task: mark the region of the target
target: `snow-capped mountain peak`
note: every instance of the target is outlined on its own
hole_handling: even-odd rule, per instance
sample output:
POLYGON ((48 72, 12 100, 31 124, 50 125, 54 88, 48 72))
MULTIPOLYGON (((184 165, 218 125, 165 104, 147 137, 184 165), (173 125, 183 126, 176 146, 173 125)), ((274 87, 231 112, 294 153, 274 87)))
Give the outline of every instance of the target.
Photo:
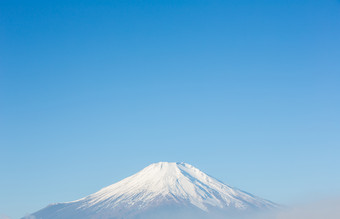
POLYGON ((226 185, 223 187, 221 183, 213 179, 196 168, 186 163, 178 163, 161 162, 152 164, 138 173, 119 182, 103 189, 84 199, 91 199, 91 204, 97 204, 108 199, 115 200, 121 203, 122 202, 133 205, 141 202, 146 204, 158 197, 173 198, 173 201, 178 202, 178 199, 188 200, 192 204, 204 210, 207 210, 207 204, 214 206, 222 207, 223 203, 211 194, 213 188, 220 190, 227 189, 226 185))
POLYGON ((50 206, 34 214, 38 218, 59 218, 60 214, 65 218, 71 218, 75 215, 87 218, 90 214, 92 219, 97 217, 93 215, 101 215, 97 218, 125 218, 155 209, 170 206, 177 206, 183 208, 197 209, 201 211, 208 212, 215 209, 226 210, 231 209, 241 211, 251 209, 273 208, 277 205, 263 199, 259 198, 227 185, 211 177, 189 164, 183 163, 160 162, 149 165, 139 172, 119 182, 104 188, 93 194, 73 202, 61 203, 50 206), (49 217, 45 217, 46 213, 49 217))

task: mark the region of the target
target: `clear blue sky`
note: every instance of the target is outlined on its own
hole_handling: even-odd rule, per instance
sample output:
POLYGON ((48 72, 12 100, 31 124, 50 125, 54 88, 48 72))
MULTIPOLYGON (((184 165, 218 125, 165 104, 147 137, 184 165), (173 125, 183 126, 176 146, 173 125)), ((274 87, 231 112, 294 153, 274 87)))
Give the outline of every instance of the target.
POLYGON ((289 204, 306 197, 340 193, 340 0, 256 0, 200 1, 196 0, 166 1, 31 1, 2 0, 0 7, 0 213, 16 218, 35 211, 50 203, 75 200, 133 174, 151 163, 161 161, 184 161, 233 186, 282 204, 289 204))

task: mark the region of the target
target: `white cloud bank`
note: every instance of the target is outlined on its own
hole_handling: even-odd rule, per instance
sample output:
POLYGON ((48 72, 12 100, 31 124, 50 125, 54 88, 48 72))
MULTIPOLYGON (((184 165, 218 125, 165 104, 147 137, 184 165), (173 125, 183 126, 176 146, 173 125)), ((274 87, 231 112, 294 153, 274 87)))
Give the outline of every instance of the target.
POLYGON ((280 213, 274 218, 277 219, 340 219, 340 199, 336 199, 338 200, 330 200, 318 202, 312 204, 296 207, 292 209, 280 213))
MULTIPOLYGON (((237 219, 340 219, 340 198, 337 199, 325 200, 311 203, 293 207, 287 208, 285 210, 281 210, 275 213, 268 214, 264 215, 260 215, 248 217, 242 217, 237 219)), ((189 215, 184 216, 186 217, 181 217, 179 218, 191 219, 208 219, 206 218, 213 219, 228 219, 220 216, 214 216, 210 215, 209 217, 200 217, 189 215)), ((174 219, 174 217, 167 214, 162 216, 162 219, 174 219)), ((12 219, 9 217, 4 215, 0 215, 0 219, 12 219)), ((34 219, 34 217, 26 215, 25 219, 34 219)), ((149 219, 153 218, 159 219, 159 217, 155 215, 155 217, 148 217, 149 219)), ((232 219, 236 219, 234 216, 232 219)), ((176 219, 179 219, 177 216, 176 219)))
POLYGON ((0 214, 0 219, 12 219, 10 217, 2 214, 0 214))

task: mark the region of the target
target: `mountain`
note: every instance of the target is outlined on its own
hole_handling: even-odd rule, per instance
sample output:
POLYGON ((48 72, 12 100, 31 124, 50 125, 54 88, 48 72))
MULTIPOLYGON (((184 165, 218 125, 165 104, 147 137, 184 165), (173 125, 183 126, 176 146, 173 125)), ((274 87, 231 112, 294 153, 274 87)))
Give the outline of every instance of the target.
POLYGON ((62 203, 52 204, 30 216, 31 218, 42 219, 89 219, 138 218, 163 218, 167 215, 171 218, 188 218, 188 215, 196 215, 195 218, 204 217, 214 214, 226 215, 227 214, 266 209, 273 209, 278 206, 271 202, 252 195, 227 185, 204 173, 191 165, 184 163, 177 163, 161 162, 152 164, 135 174, 119 182, 104 188, 97 192, 81 199, 75 201, 62 203))

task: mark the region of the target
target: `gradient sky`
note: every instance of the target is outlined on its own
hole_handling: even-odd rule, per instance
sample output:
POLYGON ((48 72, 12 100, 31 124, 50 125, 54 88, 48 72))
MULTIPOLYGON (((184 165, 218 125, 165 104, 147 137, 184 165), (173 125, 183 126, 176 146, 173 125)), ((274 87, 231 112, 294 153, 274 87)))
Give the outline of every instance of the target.
POLYGON ((161 161, 184 161, 229 184, 278 203, 289 205, 303 199, 340 193, 340 0, 249 0, 207 1, 193 0, 171 1, 32 1, 1 0, 0 8, 0 213, 16 218, 38 210, 50 203, 76 200, 133 174, 151 163, 161 161))

